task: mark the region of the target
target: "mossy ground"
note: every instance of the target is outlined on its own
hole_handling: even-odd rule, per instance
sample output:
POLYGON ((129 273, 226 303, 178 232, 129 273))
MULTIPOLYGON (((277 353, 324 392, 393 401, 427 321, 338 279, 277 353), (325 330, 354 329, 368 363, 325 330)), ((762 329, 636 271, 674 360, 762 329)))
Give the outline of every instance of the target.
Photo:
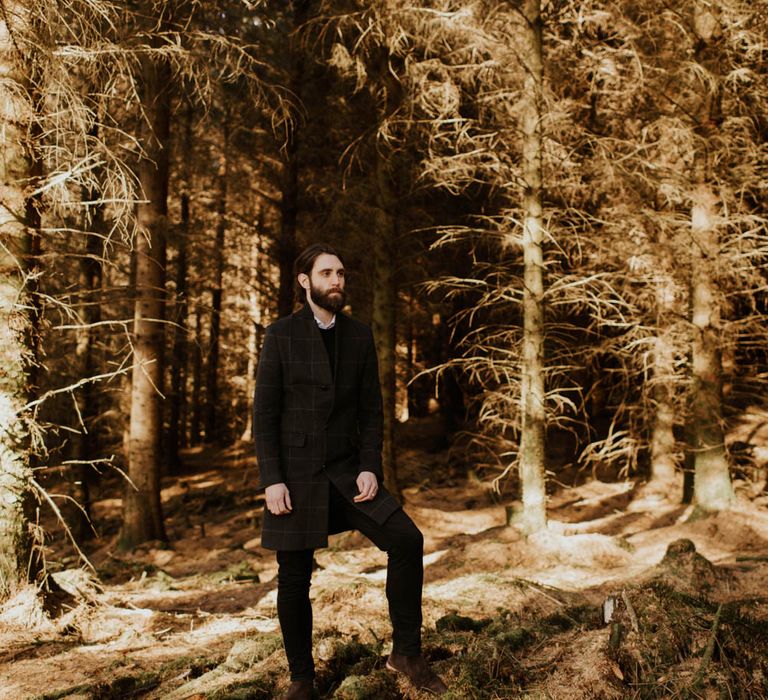
MULTIPOLYGON (((407 489, 406 509, 425 533, 424 652, 451 688, 448 699, 607 700, 627 698, 768 698, 768 595, 768 500, 744 503, 728 512, 689 522, 685 507, 656 500, 625 505, 632 492, 625 485, 591 482, 553 495, 550 504, 551 528, 527 539, 505 525, 505 502, 492 499, 482 485, 454 478, 407 489), (614 618, 604 622, 603 602, 613 600, 614 618)), ((140 698, 170 700, 279 697, 289 682, 277 624, 274 555, 258 548, 259 492, 241 454, 232 452, 230 464, 220 455, 200 454, 185 476, 166 480, 162 496, 174 549, 151 543, 131 553, 116 554, 113 546, 120 518, 119 502, 111 492, 93 504, 103 536, 88 551, 100 578, 74 566, 64 539, 49 542, 48 560, 66 570, 60 580, 80 603, 40 629, 17 625, 18 611, 0 607, 0 700, 140 698)), ((317 552, 313 583, 318 698, 352 699, 424 698, 384 667, 391 637, 384 589, 386 556, 356 533, 345 533, 317 552)), ((414 450, 413 463, 420 469, 438 457, 414 450)), ((411 483, 425 484, 426 472, 415 472, 411 483)))

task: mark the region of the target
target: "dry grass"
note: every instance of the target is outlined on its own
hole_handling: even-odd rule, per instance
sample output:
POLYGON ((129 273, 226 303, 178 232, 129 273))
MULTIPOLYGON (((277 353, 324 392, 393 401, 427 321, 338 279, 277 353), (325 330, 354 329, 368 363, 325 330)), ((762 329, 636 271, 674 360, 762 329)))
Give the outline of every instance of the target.
MULTIPOLYGON (((427 536, 424 649, 451 685, 454 698, 507 698, 519 693, 531 698, 645 697, 633 683, 631 658, 651 647, 641 631, 667 613, 679 621, 668 634, 705 640, 716 600, 754 621, 768 619, 763 589, 768 549, 768 515, 749 501, 730 513, 691 522, 680 521, 679 506, 645 500, 646 509, 613 511, 617 502, 636 492, 630 485, 593 482, 556 494, 550 507, 551 529, 527 540, 504 523, 504 502, 493 505, 485 488, 472 481, 450 487, 431 484, 409 490, 407 506, 427 536), (610 627, 601 622, 601 604, 610 594, 621 600, 622 590, 634 606, 641 633, 635 633, 627 617, 621 654, 609 654, 610 627), (704 557, 683 555, 674 566, 662 561, 671 541, 689 538, 704 557), (701 632, 686 630, 686 618, 701 620, 701 632)), ((81 570, 66 569, 55 576, 73 597, 63 615, 48 617, 29 590, 0 611, 0 698, 48 698, 69 689, 71 696, 173 698, 270 698, 285 686, 287 671, 276 618, 273 556, 257 548, 256 493, 248 462, 236 453, 197 454, 184 477, 164 483, 164 504, 176 541, 174 551, 147 547, 119 557, 113 553, 114 535, 105 536, 89 554, 101 575, 100 583, 81 570)), ((313 586, 318 677, 323 698, 403 698, 409 690, 382 669, 390 632, 384 593, 385 556, 357 534, 336 535, 327 550, 318 551, 313 586)), ((688 687, 697 657, 683 655, 683 661, 656 660, 655 673, 669 693, 688 687)), ((742 641, 730 636, 728 657, 714 659, 708 678, 721 678, 730 663, 732 688, 746 688, 749 681, 735 653, 742 641)), ((98 501, 100 519, 106 528, 120 516, 117 499, 98 501)), ((48 557, 51 562, 69 556, 64 541, 56 541, 48 557)), ((735 617, 725 618, 722 633, 734 634, 735 617)), ((685 648, 695 655, 703 642, 685 648)), ((753 640, 764 639, 759 626, 753 640)))

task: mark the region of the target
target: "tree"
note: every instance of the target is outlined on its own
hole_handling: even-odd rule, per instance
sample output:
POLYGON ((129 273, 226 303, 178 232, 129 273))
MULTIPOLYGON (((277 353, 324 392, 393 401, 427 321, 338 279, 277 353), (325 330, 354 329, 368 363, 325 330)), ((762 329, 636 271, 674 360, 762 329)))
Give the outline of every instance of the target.
POLYGON ((34 177, 38 156, 29 136, 35 111, 31 95, 28 36, 31 32, 31 9, 25 2, 5 2, 0 15, 0 69, 4 77, 0 85, 0 119, 2 123, 0 166, 3 188, 0 204, 0 232, 2 244, 0 255, 0 348, 3 370, 0 374, 0 528, 0 600, 37 575, 41 562, 34 551, 30 523, 30 510, 32 506, 32 475, 29 465, 31 447, 25 407, 27 400, 32 324, 27 286, 32 240, 40 232, 30 228, 30 191, 40 180, 34 177))
MULTIPOLYGON (((87 231, 89 224, 93 232, 86 235, 85 249, 80 259, 78 284, 81 304, 79 327, 76 331, 77 338, 75 352, 78 376, 85 378, 93 377, 98 371, 96 352, 95 329, 102 317, 100 300, 104 254, 104 224, 102 207, 98 204, 94 209, 90 223, 86 220, 82 229, 87 231)), ((91 485, 93 468, 90 462, 96 453, 94 437, 96 420, 99 414, 99 398, 95 386, 87 381, 78 397, 78 414, 80 423, 77 427, 78 431, 73 439, 73 454, 76 464, 74 468, 74 529, 76 538, 80 541, 88 539, 93 531, 91 520, 91 485)), ((86 201, 97 201, 101 198, 96 191, 85 194, 86 201)))
MULTIPOLYGON (((280 280, 278 294, 278 317, 286 316, 293 311, 295 281, 293 275, 293 262, 298 254, 297 245, 297 218, 299 206, 299 140, 301 132, 301 124, 298 118, 291 121, 282 151, 282 162, 280 212, 280 234, 277 242, 278 262, 280 269, 280 280)), ((306 63, 305 50, 300 40, 300 33, 307 19, 310 3, 306 0, 291 0, 289 4, 290 24, 286 46, 287 54, 288 87, 293 98, 300 102, 302 98, 303 84, 306 79, 305 67, 306 63)))
POLYGON ((544 282, 542 180, 542 91, 543 69, 542 21, 540 0, 525 0, 521 9, 524 17, 522 62, 525 73, 523 103, 521 107, 523 201, 522 199, 523 231, 522 242, 524 261, 523 312, 523 331, 521 365, 521 405, 522 423, 520 436, 519 465, 523 507, 521 526, 525 532, 532 533, 546 527, 545 454, 544 446, 546 430, 544 374, 545 370, 544 347, 544 282))
POLYGON ((697 110, 692 114, 697 139, 691 178, 693 189, 691 193, 691 319, 693 336, 691 352, 692 385, 691 390, 691 435, 694 443, 688 446, 695 452, 694 498, 698 506, 705 511, 727 510, 734 498, 724 437, 722 384, 723 380, 721 310, 723 302, 719 295, 715 269, 719 255, 721 242, 718 230, 718 199, 714 192, 714 165, 709 140, 717 135, 722 114, 722 77, 720 73, 722 58, 712 54, 714 44, 720 39, 722 32, 717 10, 700 1, 693 2, 691 27, 695 40, 694 69, 699 75, 692 76, 699 89, 697 110))
POLYGON ((397 302, 398 298, 396 272, 400 258, 397 249, 400 233, 398 225, 398 206, 385 156, 378 153, 374 170, 376 182, 376 207, 373 223, 372 325, 378 360, 383 407, 383 429, 382 466, 385 484, 392 493, 399 493, 397 476, 395 438, 396 384, 397 302))
POLYGON ((127 549, 147 540, 166 540, 160 497, 160 473, 162 457, 161 429, 162 425, 161 395, 163 383, 165 337, 164 332, 166 243, 170 115, 170 70, 168 64, 152 55, 141 58, 142 108, 146 116, 143 143, 145 153, 139 163, 139 179, 145 199, 137 207, 136 268, 136 297, 133 336, 133 363, 128 454, 128 483, 125 490, 121 546, 127 549))
POLYGON ((217 440, 216 419, 218 408, 218 378, 224 269, 225 263, 225 246, 227 227, 228 205, 228 191, 230 175, 229 161, 230 117, 228 109, 225 105, 221 116, 222 128, 222 141, 218 177, 219 185, 215 244, 213 252, 215 263, 211 308, 211 319, 207 362, 205 428, 206 441, 213 442, 217 440))
MULTIPOLYGON (((169 180, 169 146, 172 85, 192 88, 190 97, 212 107, 224 84, 237 84, 251 105, 265 105, 261 63, 254 58, 254 47, 246 43, 244 37, 258 8, 224 0, 211 6, 181 1, 162 6, 151 2, 133 17, 137 35, 126 40, 136 52, 140 73, 142 128, 139 178, 145 199, 137 208, 136 271, 137 298, 134 325, 134 355, 128 477, 131 482, 126 489, 122 546, 129 547, 149 539, 165 539, 160 501, 161 433, 163 428, 161 402, 164 373, 165 326, 164 321, 166 246, 169 180)), ((214 308, 209 347, 211 351, 207 368, 209 404, 216 404, 219 330, 218 309, 214 308)), ((218 209, 218 254, 222 255, 214 281, 214 303, 220 305, 224 259, 223 241, 226 228, 225 209, 218 209)), ((200 416, 193 416, 193 441, 198 435, 200 416)), ((197 331, 202 331, 199 302, 196 309, 197 331)), ((228 172, 224 171, 218 185, 227 187, 228 172)), ((221 199, 219 207, 228 207, 228 189, 221 199)), ((206 438, 211 439, 212 427, 209 413, 206 438)), ((201 389, 196 367, 194 392, 201 389)))
POLYGON ((180 221, 175 235, 176 249, 175 308, 174 318, 170 394, 169 398, 171 402, 168 433, 166 445, 166 458, 172 471, 176 471, 179 466, 179 447, 186 446, 186 370, 188 351, 188 314, 189 310, 188 287, 188 253, 191 231, 190 220, 191 192, 193 185, 191 173, 193 117, 193 110, 189 101, 185 110, 181 160, 181 169, 180 221))
MULTIPOLYGON (((576 360, 574 343, 566 345, 572 356, 565 358, 562 338, 571 334, 566 315, 577 313, 569 271, 568 227, 576 228, 561 194, 569 185, 572 165, 559 159, 566 148, 561 141, 568 117, 551 75, 545 76, 545 21, 539 1, 500 5, 487 14, 467 8, 444 14, 440 33, 432 29, 450 49, 439 63, 433 59, 421 87, 430 94, 428 129, 430 146, 421 165, 435 187, 479 201, 463 222, 445 222, 439 245, 463 246, 475 264, 467 276, 448 275, 433 286, 447 288, 451 296, 464 299, 466 307, 453 318, 463 354, 442 367, 459 366, 480 391, 475 404, 479 433, 475 443, 488 445, 494 460, 505 463, 496 483, 517 468, 523 507, 514 522, 529 534, 546 527, 545 440, 548 429, 560 426, 573 406, 565 376, 576 360), (546 250, 545 241, 557 241, 546 250)), ((582 323, 595 311, 587 307, 582 323)))

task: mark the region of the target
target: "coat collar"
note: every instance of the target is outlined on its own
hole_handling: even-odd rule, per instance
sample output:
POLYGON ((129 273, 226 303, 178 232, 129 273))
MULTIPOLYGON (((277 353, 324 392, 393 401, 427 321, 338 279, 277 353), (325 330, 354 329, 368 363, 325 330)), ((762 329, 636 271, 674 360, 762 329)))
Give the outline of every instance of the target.
MULTIPOLYGON (((319 328, 315 319, 314 313, 308 303, 304 303, 302 307, 294 313, 294 316, 309 321, 311 321, 314 326, 319 328)), ((343 326, 347 315, 340 311, 336 313, 336 322, 335 326, 337 329, 343 326)), ((337 339, 341 331, 337 330, 337 339)))

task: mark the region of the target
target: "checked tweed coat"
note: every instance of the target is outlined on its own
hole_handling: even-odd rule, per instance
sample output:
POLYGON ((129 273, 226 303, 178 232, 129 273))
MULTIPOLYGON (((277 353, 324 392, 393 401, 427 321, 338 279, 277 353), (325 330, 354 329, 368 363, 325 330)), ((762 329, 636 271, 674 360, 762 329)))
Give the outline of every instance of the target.
POLYGON ((262 547, 276 550, 294 550, 325 547, 333 519, 328 512, 329 479, 350 502, 357 493, 356 479, 360 471, 374 472, 379 479, 379 490, 373 501, 352 504, 381 525, 400 505, 382 485, 382 403, 373 335, 369 327, 341 313, 336 315, 334 372, 311 308, 306 304, 301 310, 270 325, 267 329, 258 367, 254 405, 254 432, 261 488, 283 481, 289 489, 292 513, 276 516, 265 508, 262 532, 262 547))

